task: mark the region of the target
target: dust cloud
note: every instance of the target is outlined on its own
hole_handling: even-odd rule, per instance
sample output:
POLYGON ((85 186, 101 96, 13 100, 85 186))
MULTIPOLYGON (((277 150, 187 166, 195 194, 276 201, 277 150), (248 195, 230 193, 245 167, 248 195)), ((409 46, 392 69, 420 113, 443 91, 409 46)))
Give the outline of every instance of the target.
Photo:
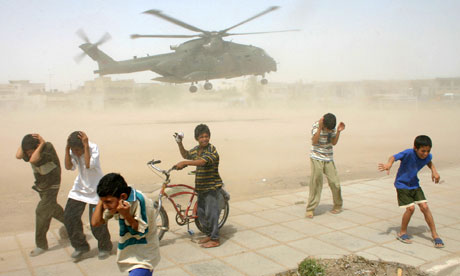
MULTIPOLYGON (((0 190, 2 197, 2 214, 0 221, 4 233, 34 229, 35 207, 39 199, 38 194, 32 190, 33 175, 29 164, 14 157, 23 136, 28 133, 40 133, 45 140, 53 143, 58 153, 62 168, 62 179, 58 202, 65 207, 67 196, 77 172, 67 171, 63 168, 65 143, 68 136, 73 130, 82 130, 86 132, 90 140, 98 144, 101 152, 101 163, 104 173, 115 172, 121 173, 129 184, 145 192, 155 192, 162 180, 148 169, 145 163, 153 158, 161 160, 161 168, 169 168, 182 159, 172 133, 179 131, 185 132, 184 146, 188 149, 196 145, 193 135, 194 126, 202 122, 211 128, 211 143, 216 146, 220 155, 220 173, 234 201, 262 196, 271 193, 282 193, 293 190, 306 190, 310 171, 309 165, 310 135, 311 125, 328 111, 336 114, 338 121, 343 121, 347 126, 334 150, 337 169, 342 181, 380 177, 384 175, 377 171, 377 163, 386 161, 390 155, 412 146, 414 137, 420 134, 429 135, 433 141, 433 160, 441 174, 444 167, 459 165, 460 157, 456 152, 456 137, 460 136, 460 131, 454 122, 459 118, 460 110, 456 102, 444 102, 438 99, 378 101, 367 96, 349 96, 339 93, 323 95, 294 93, 294 88, 277 89, 273 85, 255 93, 248 90, 203 91, 193 94, 188 93, 187 88, 181 86, 170 94, 164 93, 162 99, 143 106, 125 102, 97 109, 63 105, 34 109, 0 107, 0 119, 2 128, 0 190)), ((172 182, 194 184, 194 177, 187 174, 192 168, 172 173, 172 182)))

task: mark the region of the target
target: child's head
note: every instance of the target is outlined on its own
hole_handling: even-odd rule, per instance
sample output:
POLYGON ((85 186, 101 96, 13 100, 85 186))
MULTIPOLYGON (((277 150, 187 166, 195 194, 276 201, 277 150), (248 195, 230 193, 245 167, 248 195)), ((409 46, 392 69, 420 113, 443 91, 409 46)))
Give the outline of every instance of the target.
POLYGON ((32 134, 26 134, 22 140, 21 147, 23 152, 23 156, 24 160, 29 161, 29 160, 31 156, 38 146, 39 144, 39 140, 33 137, 32 134))
POLYGON ((428 136, 424 135, 420 135, 416 137, 414 141, 414 149, 417 155, 420 159, 424 159, 427 158, 431 150, 432 146, 432 142, 430 138, 428 136))
POLYGON ((197 125, 194 132, 195 136, 195 139, 198 141, 199 145, 199 146, 204 147, 208 145, 209 143, 210 138, 211 134, 209 129, 207 125, 203 124, 199 124, 201 125, 197 125))
POLYGON ((73 131, 69 136, 67 140, 67 144, 75 155, 79 157, 84 153, 84 147, 82 141, 80 137, 80 131, 73 131))
POLYGON ((323 116, 323 123, 324 127, 325 127, 329 130, 333 130, 336 126, 336 119, 335 115, 331 113, 328 113, 323 116))
POLYGON ((120 174, 114 173, 109 173, 101 178, 97 187, 97 193, 103 204, 104 209, 107 209, 113 214, 117 212, 117 207, 120 200, 126 200, 129 196, 131 190, 124 179, 120 174))

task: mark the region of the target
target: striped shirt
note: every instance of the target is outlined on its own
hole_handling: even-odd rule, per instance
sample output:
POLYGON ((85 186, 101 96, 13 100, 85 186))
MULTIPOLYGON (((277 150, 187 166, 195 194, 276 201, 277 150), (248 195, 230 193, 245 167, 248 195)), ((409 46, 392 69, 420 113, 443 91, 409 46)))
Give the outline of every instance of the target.
POLYGON ((106 223, 112 217, 119 221, 119 238, 117 254, 117 261, 120 271, 127 272, 139 268, 143 268, 152 271, 156 267, 160 260, 159 243, 157 233, 156 222, 155 224, 157 214, 152 200, 146 197, 140 192, 131 187, 131 192, 127 201, 130 205, 130 213, 138 223, 138 229, 134 230, 120 213, 112 214, 106 209, 103 214, 103 218, 106 223))
MULTIPOLYGON (((310 158, 315 159, 321 161, 327 161, 325 162, 333 161, 333 150, 332 139, 336 137, 336 129, 332 130, 334 131, 329 132, 321 130, 319 139, 317 144, 312 144, 310 158)), ((312 127, 311 135, 312 137, 316 134, 319 129, 319 122, 315 122, 312 127)))
POLYGON ((187 152, 186 159, 191 160, 197 160, 201 159, 207 162, 204 166, 197 166, 195 182, 195 187, 196 191, 206 191, 213 190, 224 185, 218 171, 219 161, 219 155, 216 149, 212 144, 208 144, 206 148, 202 150, 201 154, 198 155, 199 150, 199 146, 197 146, 187 152))

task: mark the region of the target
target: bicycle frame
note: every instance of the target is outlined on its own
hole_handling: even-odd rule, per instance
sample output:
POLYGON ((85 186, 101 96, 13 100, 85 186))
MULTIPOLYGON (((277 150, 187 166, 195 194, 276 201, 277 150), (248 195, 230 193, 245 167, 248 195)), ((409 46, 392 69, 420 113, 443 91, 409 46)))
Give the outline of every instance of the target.
POLYGON ((193 201, 197 195, 194 187, 188 185, 182 184, 170 184, 170 173, 174 168, 174 167, 166 171, 159 168, 153 165, 160 163, 162 161, 156 160, 158 161, 151 161, 146 164, 151 168, 165 175, 166 177, 163 183, 159 194, 158 205, 158 209, 161 209, 163 197, 167 198, 173 206, 176 212, 177 216, 181 219, 181 224, 176 218, 176 224, 183 225, 190 222, 190 219, 197 219, 197 211, 195 207, 193 208, 191 216, 189 215, 190 209, 192 206, 193 201), (190 195, 187 208, 182 212, 181 206, 175 202, 173 198, 182 195, 190 195), (178 187, 187 188, 187 191, 183 191, 175 192, 169 195, 166 191, 167 188, 176 188, 178 187))

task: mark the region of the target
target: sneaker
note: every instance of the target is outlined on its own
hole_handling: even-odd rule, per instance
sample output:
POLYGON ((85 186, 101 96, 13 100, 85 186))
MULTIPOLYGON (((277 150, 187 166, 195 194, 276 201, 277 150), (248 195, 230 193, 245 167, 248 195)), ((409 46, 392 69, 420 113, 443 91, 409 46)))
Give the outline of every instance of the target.
POLYGON ((71 258, 74 259, 75 262, 81 260, 82 256, 87 252, 89 252, 89 249, 84 249, 86 250, 76 250, 71 254, 71 258))
POLYGON ((98 254, 98 259, 101 260, 107 259, 110 255, 111 253, 110 251, 100 250, 98 254))
POLYGON ((28 254, 32 257, 34 257, 42 254, 47 251, 47 249, 43 249, 38 247, 35 248, 28 254))

